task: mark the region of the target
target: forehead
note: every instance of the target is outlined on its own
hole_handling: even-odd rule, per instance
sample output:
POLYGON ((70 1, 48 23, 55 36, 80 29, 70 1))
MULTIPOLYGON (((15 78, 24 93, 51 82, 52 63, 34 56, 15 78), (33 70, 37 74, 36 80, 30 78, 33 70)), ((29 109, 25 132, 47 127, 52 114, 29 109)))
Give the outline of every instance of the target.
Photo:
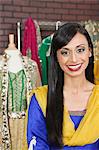
POLYGON ((88 42, 86 38, 83 34, 79 33, 77 33, 66 46, 63 47, 70 48, 71 48, 71 49, 75 47, 77 47, 77 46, 82 44, 83 45, 88 46, 88 42))

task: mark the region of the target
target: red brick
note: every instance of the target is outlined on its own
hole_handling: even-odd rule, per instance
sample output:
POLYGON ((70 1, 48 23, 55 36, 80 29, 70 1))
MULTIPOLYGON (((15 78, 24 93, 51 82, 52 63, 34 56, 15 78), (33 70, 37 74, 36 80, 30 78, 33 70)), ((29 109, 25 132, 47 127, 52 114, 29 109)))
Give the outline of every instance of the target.
POLYGON ((2 35, 1 37, 2 37, 0 40, 0 41, 4 42, 2 41, 7 41, 8 40, 7 36, 2 35))
POLYGON ((91 5, 86 4, 82 4, 81 6, 81 4, 77 4, 77 9, 87 9, 85 10, 91 9, 91 5))
POLYGON ((4 7, 4 11, 21 11, 21 7, 19 6, 9 5, 5 5, 4 7))
POLYGON ((7 24, 2 24, 1 23, 0 28, 5 30, 6 29, 12 29, 12 24, 5 23, 7 24))
POLYGON ((99 4, 95 5, 91 5, 91 9, 95 9, 95 10, 99 11, 99 4))
POLYGON ((31 1, 30 4, 30 6, 34 7, 38 7, 36 8, 41 7, 46 8, 46 3, 44 2, 38 1, 40 2, 36 1, 31 1))
POLYGON ((67 21, 75 21, 76 20, 76 16, 74 15, 75 16, 71 15, 62 15, 62 20, 67 21))
POLYGON ((3 6, 1 4, 0 6, 0 10, 3 10, 3 6))
POLYGON ((47 2, 47 7, 50 8, 62 8, 62 4, 61 3, 51 2, 47 2))
POLYGON ((13 0, 13 4, 15 5, 22 6, 29 6, 29 0, 13 0))
POLYGON ((3 17, 12 17, 12 12, 2 11, 0 11, 0 16, 3 17))
POLYGON ((41 9, 43 8, 38 8, 38 12, 40 13, 44 13, 47 14, 45 13, 49 14, 53 14, 54 13, 54 9, 52 8, 47 8, 41 9))
POLYGON ((0 36, 3 35, 4 35, 4 31, 2 30, 0 30, 0 36))
POLYGON ((85 10, 84 13, 86 15, 90 15, 88 16, 93 15, 91 16, 95 15, 99 15, 99 11, 93 10, 85 10))
POLYGON ((0 0, 0 4, 12 4, 12 0, 0 0))
POLYGON ((83 0, 53 0, 55 1, 65 3, 71 3, 69 4, 73 3, 77 4, 78 3, 83 3, 85 1, 83 0))
POLYGON ((33 7, 35 8, 31 7, 22 7, 22 11, 25 12, 29 13, 30 12, 37 12, 37 8, 33 7))
POLYGON ((20 21, 20 19, 14 18, 5 18, 4 21, 6 23, 10 23, 14 24, 19 21, 20 21))
MULTIPOLYGON (((4 47, 4 42, 1 41, 2 36, 0 36, 0 47, 4 47)), ((0 50, 1 50, 1 49, 0 48, 0 50)))
POLYGON ((0 17, 0 23, 4 22, 3 21, 3 18, 0 17))
POLYGON ((70 0, 53 0, 56 2, 60 2, 65 3, 63 2, 67 3, 65 2, 70 2, 70 0))
POLYGON ((85 3, 90 4, 99 4, 99 1, 97 0, 84 0, 85 3))
POLYGON ((47 14, 45 18, 50 21, 51 20, 55 21, 60 20, 61 20, 61 15, 53 14, 54 15, 47 14))
POLYGON ((12 31, 11 28, 9 29, 5 29, 4 32, 4 36, 5 34, 8 38, 9 33, 13 33, 13 29, 12 31))
MULTIPOLYGON (((39 1, 44 2, 49 2, 49 0, 39 0, 39 1)), ((50 0, 52 2, 53 1, 54 2, 56 0, 50 0)))
POLYGON ((29 16, 29 14, 27 13, 15 12, 13 13, 13 17, 18 18, 25 18, 29 16))
POLYGON ((85 13, 83 12, 85 11, 81 10, 76 9, 78 10, 71 9, 73 10, 69 10, 68 13, 69 14, 76 15, 80 15, 85 13))
POLYGON ((90 16, 80 15, 82 16, 78 15, 77 17, 77 21, 85 21, 86 19, 86 21, 90 19, 90 16))
POLYGON ((57 14, 68 14, 68 9, 56 9, 53 11, 57 14))
POLYGON ((80 4, 84 3, 84 0, 70 0, 69 3, 76 3, 74 4, 80 3, 80 4))
POLYGON ((1 56, 4 52, 4 42, 2 45, 0 41, 1 46, 0 44, 1 48, 0 50, 0 54, 1 56))
POLYGON ((66 8, 70 9, 73 8, 77 8, 77 4, 76 3, 74 4, 70 3, 72 4, 68 3, 63 3, 62 6, 62 8, 66 8))

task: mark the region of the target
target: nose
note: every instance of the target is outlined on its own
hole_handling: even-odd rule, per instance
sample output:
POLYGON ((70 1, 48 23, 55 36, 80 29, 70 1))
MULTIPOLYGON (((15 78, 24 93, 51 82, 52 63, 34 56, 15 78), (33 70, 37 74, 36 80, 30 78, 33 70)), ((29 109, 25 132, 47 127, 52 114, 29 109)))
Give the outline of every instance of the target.
POLYGON ((72 62, 76 62, 77 61, 77 57, 75 53, 76 52, 72 52, 71 56, 71 60, 72 62))

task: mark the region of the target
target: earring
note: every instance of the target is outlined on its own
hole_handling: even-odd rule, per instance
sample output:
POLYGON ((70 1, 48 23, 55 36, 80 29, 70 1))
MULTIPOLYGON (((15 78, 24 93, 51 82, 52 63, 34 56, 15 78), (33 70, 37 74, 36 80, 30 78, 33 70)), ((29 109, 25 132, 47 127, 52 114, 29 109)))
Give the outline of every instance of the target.
POLYGON ((93 56, 92 55, 92 53, 90 51, 89 57, 93 56))

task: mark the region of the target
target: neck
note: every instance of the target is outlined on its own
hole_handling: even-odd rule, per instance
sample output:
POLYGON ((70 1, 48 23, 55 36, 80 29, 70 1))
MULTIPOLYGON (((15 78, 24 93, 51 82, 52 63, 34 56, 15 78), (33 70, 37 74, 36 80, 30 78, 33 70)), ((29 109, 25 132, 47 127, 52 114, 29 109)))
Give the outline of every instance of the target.
POLYGON ((78 77, 79 76, 75 77, 72 77, 68 76, 67 78, 67 75, 65 75, 64 80, 64 89, 68 90, 72 92, 78 93, 80 90, 85 88, 88 82, 86 79, 85 74, 84 72, 83 74, 78 77))

